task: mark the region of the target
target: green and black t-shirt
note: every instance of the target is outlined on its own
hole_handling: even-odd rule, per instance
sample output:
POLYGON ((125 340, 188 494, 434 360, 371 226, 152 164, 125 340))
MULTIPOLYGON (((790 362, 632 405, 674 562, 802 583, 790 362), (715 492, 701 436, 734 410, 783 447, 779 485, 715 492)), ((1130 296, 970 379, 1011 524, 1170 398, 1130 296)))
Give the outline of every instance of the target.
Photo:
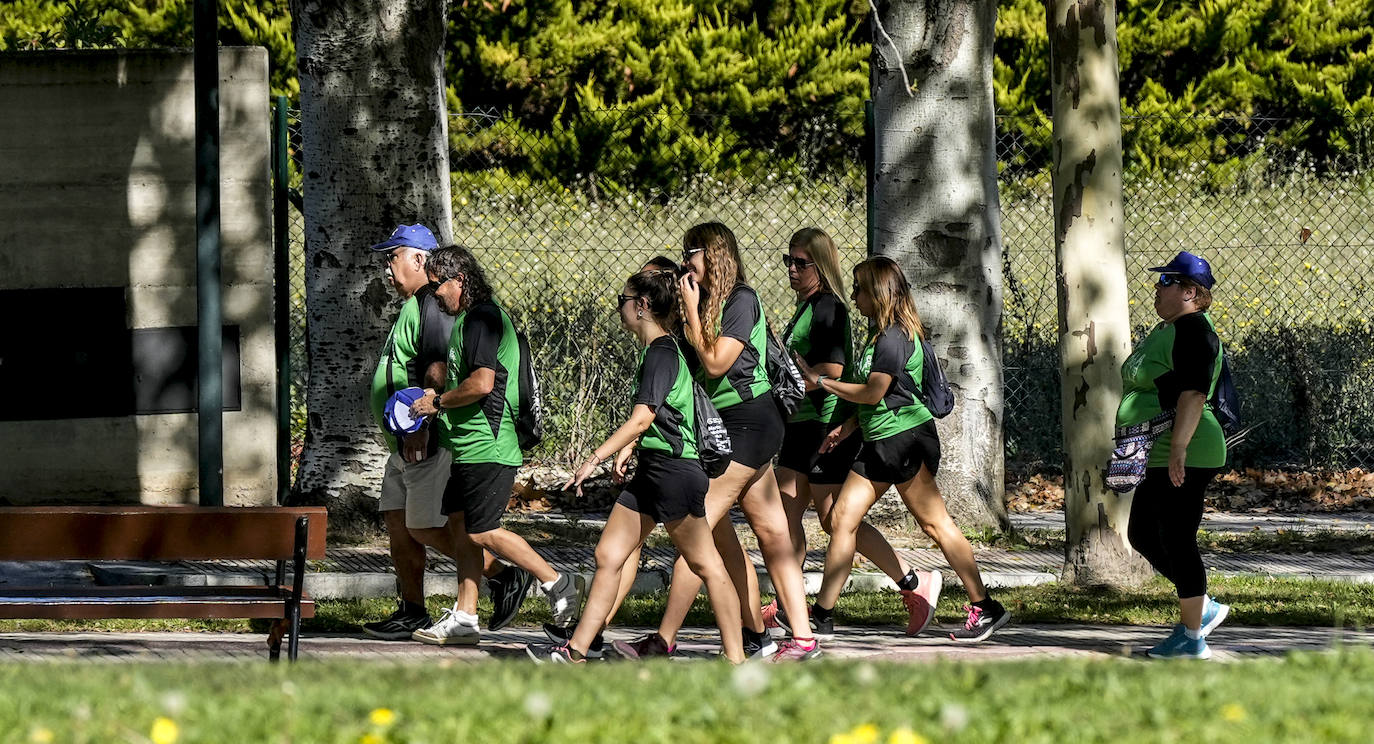
POLYGON ((496 379, 492 391, 481 399, 468 405, 444 410, 440 417, 440 439, 443 446, 451 451, 457 463, 492 463, 519 466, 523 460, 514 426, 515 415, 520 406, 519 373, 519 345, 515 330, 508 314, 494 302, 488 301, 470 307, 456 318, 448 348, 448 370, 446 390, 454 389, 477 369, 488 368, 494 370, 496 379))
MULTIPOLYGON (((404 303, 383 347, 371 384, 370 401, 374 419, 383 432, 389 449, 393 453, 398 450, 397 440, 384 427, 386 401, 397 391, 409 387, 424 387, 423 373, 433 362, 445 362, 454 318, 443 312, 434 296, 433 288, 426 284, 404 303)), ((431 436, 429 440, 429 454, 436 452, 439 442, 437 437, 431 436)))
MULTIPOLYGON (((1222 359, 1222 348, 1210 316, 1204 311, 1181 316, 1172 323, 1161 323, 1135 348, 1122 367, 1123 396, 1116 418, 1117 426, 1138 424, 1149 420, 1166 410, 1176 408, 1179 396, 1185 391, 1201 392, 1210 399, 1220 378, 1222 359)), ((1225 465, 1227 452, 1224 433, 1210 406, 1204 406, 1202 416, 1187 449, 1185 464, 1189 467, 1221 467, 1225 465)), ((1173 432, 1169 430, 1156 440, 1150 452, 1148 467, 1167 467, 1173 432)))
POLYGON ((720 317, 718 337, 738 339, 745 347, 723 377, 713 378, 706 376, 704 366, 696 370, 697 377, 717 409, 721 410, 768 393, 771 389, 764 362, 767 351, 767 329, 760 300, 753 288, 738 283, 725 300, 720 317))
POLYGON ((655 420, 640 438, 639 447, 643 450, 661 452, 676 458, 694 460, 699 459, 696 444, 692 379, 685 358, 676 341, 671 336, 663 335, 652 342, 641 352, 634 405, 645 404, 654 409, 655 420))
POLYGON ((883 398, 876 405, 858 404, 857 413, 865 442, 887 438, 914 428, 934 418, 919 398, 923 375, 923 350, 919 341, 908 338, 905 329, 898 323, 893 325, 871 337, 859 357, 853 381, 860 383, 866 382, 871 373, 891 374, 892 380, 883 398))
MULTIPOLYGON (((781 341, 788 349, 797 353, 811 366, 829 363, 840 364, 848 371, 853 362, 853 353, 850 317, 846 304, 833 293, 818 291, 799 303, 781 341)), ((824 423, 837 423, 846 419, 851 410, 850 405, 832 394, 818 389, 808 393, 796 411, 790 418, 789 422, 820 421, 824 423)))

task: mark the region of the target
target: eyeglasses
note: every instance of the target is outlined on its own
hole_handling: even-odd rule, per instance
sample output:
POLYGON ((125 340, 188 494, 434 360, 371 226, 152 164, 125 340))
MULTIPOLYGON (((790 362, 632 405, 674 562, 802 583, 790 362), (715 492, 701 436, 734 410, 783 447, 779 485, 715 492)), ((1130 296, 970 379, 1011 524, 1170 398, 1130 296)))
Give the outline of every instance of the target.
POLYGON ((459 276, 453 276, 445 279, 437 280, 433 280, 429 282, 429 285, 434 292, 438 292, 443 285, 449 281, 454 280, 459 278, 459 276))
POLYGON ((694 248, 692 249, 685 249, 682 254, 682 263, 685 264, 691 260, 692 256, 703 251, 703 248, 694 248))
POLYGON ((623 307, 624 303, 638 299, 639 295, 634 295, 618 294, 617 297, 618 302, 617 304, 617 308, 623 307))
POLYGON ((1183 284, 1184 280, 1180 275, 1172 274, 1161 274, 1156 285, 1161 288, 1183 284))
POLYGON ((790 268, 794 267, 800 272, 811 266, 815 265, 815 261, 795 257, 785 253, 782 257, 782 261, 785 267, 790 268))

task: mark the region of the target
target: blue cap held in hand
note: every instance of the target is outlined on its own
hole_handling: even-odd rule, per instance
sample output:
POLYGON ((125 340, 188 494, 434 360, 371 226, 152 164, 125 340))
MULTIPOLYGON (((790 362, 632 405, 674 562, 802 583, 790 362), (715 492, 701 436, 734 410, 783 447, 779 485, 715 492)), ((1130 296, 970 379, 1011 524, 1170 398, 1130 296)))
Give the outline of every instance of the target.
POLYGON ((1215 283, 1209 264, 1206 260, 1187 251, 1182 251, 1164 266, 1150 268, 1149 271, 1178 275, 1208 289, 1212 288, 1215 283))
POLYGON ((422 416, 413 418, 410 413, 411 406, 425 395, 424 390, 418 387, 409 387, 397 391, 388 399, 383 410, 385 428, 394 435, 402 436, 416 432, 422 427, 427 417, 422 416))

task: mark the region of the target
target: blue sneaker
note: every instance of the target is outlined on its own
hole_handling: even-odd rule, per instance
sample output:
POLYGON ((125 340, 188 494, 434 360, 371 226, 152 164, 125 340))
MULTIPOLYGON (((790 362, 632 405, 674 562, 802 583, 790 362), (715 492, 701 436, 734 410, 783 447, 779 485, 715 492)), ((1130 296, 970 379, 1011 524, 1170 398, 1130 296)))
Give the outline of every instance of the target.
POLYGON ((1216 601, 1209 596, 1206 600, 1201 618, 1201 624, 1200 628, 1202 636, 1206 637, 1227 618, 1230 610, 1229 606, 1216 601))
POLYGON ((1211 658, 1211 652, 1204 638, 1192 639, 1188 638, 1185 628, 1182 624, 1176 624, 1170 636, 1147 652, 1150 657, 1159 659, 1172 658, 1183 658, 1206 659, 1211 658))

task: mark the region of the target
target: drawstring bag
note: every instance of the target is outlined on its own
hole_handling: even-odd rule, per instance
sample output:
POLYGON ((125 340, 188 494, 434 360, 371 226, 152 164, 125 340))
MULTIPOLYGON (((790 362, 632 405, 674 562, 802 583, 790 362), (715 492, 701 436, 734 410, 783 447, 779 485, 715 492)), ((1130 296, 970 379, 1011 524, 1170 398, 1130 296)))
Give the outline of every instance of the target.
POLYGON ((1144 479, 1151 448, 1157 439, 1172 428, 1175 412, 1170 409, 1145 422, 1137 424, 1117 427, 1115 431, 1115 447, 1106 471, 1105 482, 1108 488, 1117 493, 1126 493, 1136 488, 1144 479))

